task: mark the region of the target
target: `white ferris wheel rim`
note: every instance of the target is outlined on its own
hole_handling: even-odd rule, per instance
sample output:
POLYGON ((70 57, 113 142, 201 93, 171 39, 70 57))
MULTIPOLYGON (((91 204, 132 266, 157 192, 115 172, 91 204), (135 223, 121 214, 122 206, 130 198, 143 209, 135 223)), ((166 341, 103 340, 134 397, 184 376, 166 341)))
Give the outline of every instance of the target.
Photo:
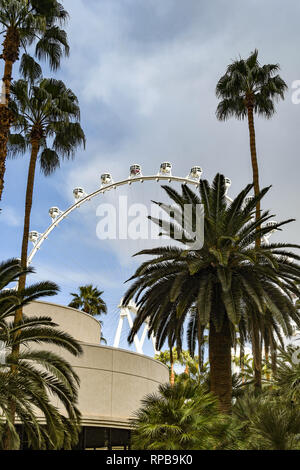
MULTIPOLYGON (((132 183, 148 181, 153 181, 160 182, 158 181, 178 182, 184 184, 190 184, 198 187, 200 183, 199 181, 187 178, 169 175, 153 175, 149 176, 143 176, 131 177, 106 185, 87 195, 81 198, 60 214, 45 231, 44 233, 40 235, 38 240, 35 244, 28 257, 27 263, 29 267, 34 257, 40 249, 45 240, 46 240, 52 231, 77 208, 79 208, 83 204, 90 201, 94 198, 105 193, 106 192, 111 189, 116 189, 121 186, 127 185, 131 185, 132 183)), ((232 202, 232 199, 226 195, 228 202, 232 202)))

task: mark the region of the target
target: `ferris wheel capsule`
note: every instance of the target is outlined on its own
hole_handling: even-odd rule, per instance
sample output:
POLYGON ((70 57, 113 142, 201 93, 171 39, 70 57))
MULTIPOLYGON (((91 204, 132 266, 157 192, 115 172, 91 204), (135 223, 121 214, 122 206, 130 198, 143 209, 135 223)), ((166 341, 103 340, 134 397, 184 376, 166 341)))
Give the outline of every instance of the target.
MULTIPOLYGON (((276 226, 278 222, 274 221, 268 221, 267 223, 266 221, 265 227, 268 228, 276 227, 276 226)), ((268 235, 275 232, 276 230, 276 228, 274 228, 266 235, 268 235)))
POLYGON ((84 192, 83 188, 78 187, 73 190, 73 194, 75 199, 75 201, 77 201, 81 199, 85 196, 85 192, 84 192))
POLYGON ((49 210, 49 214, 52 219, 54 220, 58 217, 60 216, 61 212, 58 207, 51 207, 49 210))
POLYGON ((110 173, 105 173, 101 175, 101 186, 105 186, 109 185, 113 183, 113 181, 112 177, 110 173))
POLYGON ((29 233, 29 241, 33 243, 34 244, 36 244, 39 238, 39 233, 36 231, 32 231, 30 232, 29 233))
POLYGON ((130 168, 130 178, 134 178, 142 176, 142 172, 141 167, 139 164, 132 164, 130 168))
POLYGON ((201 178, 203 171, 201 167, 199 166, 196 166, 192 167, 188 176, 187 175, 187 179, 189 179, 194 180, 199 182, 201 178))
POLYGON ((247 196, 244 200, 245 205, 246 205, 251 202, 254 198, 254 196, 247 196))
POLYGON ((172 176, 172 164, 169 162, 163 162, 162 164, 161 162, 160 168, 159 175, 164 176, 172 176))
POLYGON ((230 179, 226 177, 225 180, 225 185, 227 190, 229 189, 232 183, 230 179))

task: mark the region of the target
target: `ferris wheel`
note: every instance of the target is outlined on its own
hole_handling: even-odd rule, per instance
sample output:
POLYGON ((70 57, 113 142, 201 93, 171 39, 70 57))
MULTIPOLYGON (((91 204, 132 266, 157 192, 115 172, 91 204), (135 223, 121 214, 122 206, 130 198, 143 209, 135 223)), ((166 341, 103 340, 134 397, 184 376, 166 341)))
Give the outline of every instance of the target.
MULTIPOLYGON (((33 259, 49 236, 54 229, 68 217, 73 212, 84 204, 112 189, 116 189, 123 186, 152 181, 160 182, 161 181, 175 182, 183 184, 189 184, 199 188, 200 180, 203 173, 201 166, 193 166, 186 177, 172 175, 172 164, 169 162, 162 162, 158 173, 154 175, 143 176, 141 165, 137 164, 130 165, 130 175, 125 179, 117 181, 113 180, 112 175, 108 172, 102 174, 100 180, 100 187, 95 191, 88 195, 82 187, 77 187, 73 189, 74 203, 64 211, 56 206, 50 207, 49 212, 52 222, 42 234, 34 230, 29 233, 29 241, 34 245, 28 257, 28 266, 32 263, 33 259)), ((121 300, 119 305, 120 315, 119 321, 117 327, 113 347, 119 347, 120 339, 124 320, 127 319, 130 329, 133 324, 132 315, 136 315, 138 311, 136 305, 132 301, 128 306, 124 307, 121 300)), ((148 324, 146 321, 140 340, 136 334, 134 341, 136 352, 143 354, 143 347, 148 329, 148 324)), ((225 178, 226 192, 226 198, 228 203, 233 201, 227 194, 232 182, 229 178, 225 178)), ((157 353, 155 346, 155 338, 153 333, 151 337, 154 352, 157 353)), ((268 237, 265 236, 264 242, 268 244, 268 237)), ((268 222, 269 225, 276 225, 276 222, 268 222)))

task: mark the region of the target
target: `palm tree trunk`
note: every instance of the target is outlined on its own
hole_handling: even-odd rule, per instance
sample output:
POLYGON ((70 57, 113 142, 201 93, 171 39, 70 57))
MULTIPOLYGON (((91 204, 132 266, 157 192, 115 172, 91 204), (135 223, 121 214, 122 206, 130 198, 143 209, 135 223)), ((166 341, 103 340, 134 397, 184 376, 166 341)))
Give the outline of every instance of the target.
POLYGON ((257 322, 257 320, 255 317, 253 318, 251 335, 252 347, 252 351, 254 367, 254 384, 257 389, 261 389, 262 385, 262 375, 261 371, 262 367, 262 350, 261 345, 260 334, 257 322))
POLYGON ((200 321, 198 321, 198 332, 197 330, 198 336, 198 349, 199 373, 200 375, 203 371, 203 350, 202 352, 203 346, 203 340, 204 328, 200 323, 200 321))
MULTIPOLYGON (((33 140, 31 144, 32 144, 31 155, 28 172, 27 184, 25 206, 25 211, 23 233, 22 245, 21 258, 21 265, 23 269, 27 269, 27 257, 29 240, 30 222, 32 205, 34 184, 37 159, 40 145, 38 140, 33 140)), ((26 274, 20 276, 18 291, 22 291, 25 287, 26 281, 26 274)), ((14 322, 19 322, 21 318, 16 318, 14 322)))
POLYGON ((170 375, 170 384, 173 386, 175 382, 174 364, 173 353, 173 351, 171 347, 170 350, 170 362, 171 366, 170 375))
POLYGON ((265 352, 266 369, 266 379, 269 380, 271 379, 270 373, 269 362, 269 352, 267 348, 265 352))
POLYGON ((4 178, 6 167, 7 146, 10 127, 13 121, 13 114, 8 108, 10 97, 10 92, 12 80, 12 74, 13 64, 17 61, 19 57, 20 39, 18 30, 9 27, 3 45, 3 53, 1 57, 5 60, 5 68, 2 83, 2 98, 0 104, 0 200, 1 202, 4 185, 4 178))
MULTIPOLYGON (((259 174, 257 158, 256 146, 256 142, 254 122, 254 112, 253 105, 250 101, 247 108, 248 112, 248 121, 250 141, 250 147, 252 167, 253 174, 253 178, 254 190, 255 196, 258 196, 260 192, 259 178, 259 174)), ((261 210, 260 201, 256 205, 256 220, 259 220, 261 210)), ((260 241, 259 238, 256 242, 256 246, 260 246, 260 241)))
POLYGON ((221 331, 217 333, 214 323, 210 321, 209 338, 209 351, 210 373, 210 391, 218 397, 220 405, 220 410, 225 413, 230 413, 231 409, 232 389, 231 360, 231 335, 230 331, 229 320, 225 318, 223 324, 221 331))
MULTIPOLYGON (((260 192, 258 163, 257 161, 256 142, 254 122, 254 109, 253 102, 249 98, 247 107, 248 113, 248 121, 250 141, 251 163, 252 161, 253 178, 254 190, 255 196, 258 196, 260 192)), ((255 386, 261 389, 261 364, 262 360, 261 353, 261 348, 259 342, 259 332, 253 332, 252 339, 252 345, 254 362, 255 386)), ((256 220, 260 219, 261 209, 260 200, 256 205, 256 220)), ((255 247, 260 247, 261 243, 261 239, 257 239, 255 243, 255 247)))
POLYGON ((242 378, 242 383, 245 383, 245 355, 244 344, 240 343, 240 366, 242 378))
POLYGON ((271 352, 271 361, 272 369, 272 373, 273 379, 276 373, 277 367, 277 352, 275 348, 273 348, 271 352))
MULTIPOLYGON (((35 175, 36 165, 39 148, 39 140, 32 140, 32 147, 28 173, 27 184, 25 207, 25 211, 22 246, 21 259, 21 265, 23 269, 27 269, 27 257, 29 237, 30 222, 35 175)), ((20 275, 18 286, 18 292, 20 292, 26 287, 26 274, 20 275)), ((16 310, 14 321, 14 325, 18 324, 22 321, 23 315, 23 308, 16 310)), ((14 342, 12 349, 12 356, 18 357, 20 348, 17 342, 14 342)), ((12 423, 14 423, 15 419, 15 402, 9 404, 12 423)), ((9 429, 7 431, 4 446, 5 449, 10 449, 10 442, 11 442, 9 429)), ((15 373, 17 372, 16 366, 12 366, 12 372, 15 373)))

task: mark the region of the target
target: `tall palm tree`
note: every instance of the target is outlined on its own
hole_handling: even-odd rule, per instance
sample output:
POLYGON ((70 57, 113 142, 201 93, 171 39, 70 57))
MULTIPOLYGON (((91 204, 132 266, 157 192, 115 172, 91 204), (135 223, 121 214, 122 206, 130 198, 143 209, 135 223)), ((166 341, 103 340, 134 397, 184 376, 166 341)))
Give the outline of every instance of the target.
MULTIPOLYGON (((82 352, 81 346, 69 335, 59 330, 54 322, 48 317, 32 316, 28 318, 24 316, 22 322, 17 325, 13 322, 16 310, 39 298, 56 294, 58 289, 55 284, 48 282, 35 284, 19 292, 9 287, 11 283, 17 280, 23 272, 19 261, 12 259, 0 264, 0 341, 2 348, 0 367, 0 447, 8 449, 19 447, 19 441, 15 426, 15 415, 21 422, 30 445, 36 448, 56 448, 65 447, 70 448, 78 439, 80 415, 76 405, 77 401, 79 379, 72 369, 69 363, 56 353, 40 348, 48 343, 77 356, 82 352), (56 407, 50 402, 50 395, 58 400, 65 410, 66 415, 61 414, 56 407), (36 418, 37 410, 45 419, 45 426, 36 418), (17 355, 12 353, 16 345, 20 351, 17 355), (35 349, 36 344, 40 346, 35 349)), ((27 273, 34 272, 29 267, 27 273)))
MULTIPOLYGON (((21 264, 23 271, 19 278, 18 287, 19 293, 25 289, 30 223, 36 167, 39 158, 41 171, 47 176, 54 172, 59 167, 61 158, 71 158, 78 146, 85 143, 85 136, 79 122, 80 118, 80 111, 77 98, 71 90, 66 88, 65 84, 61 81, 52 79, 43 79, 36 85, 30 85, 24 80, 17 81, 11 88, 12 94, 11 106, 15 116, 13 127, 16 133, 9 135, 9 152, 12 157, 30 150, 30 156, 25 203, 25 209, 21 256, 21 264)), ((15 312, 15 326, 21 322, 23 314, 22 307, 15 312)), ((12 354, 19 355, 18 343, 14 343, 12 354)))
MULTIPOLYGON (((35 85, 30 86, 25 80, 19 80, 12 87, 12 100, 11 105, 16 117, 13 127, 14 133, 9 135, 9 154, 13 157, 30 151, 30 158, 28 172, 21 258, 21 267, 26 271, 29 234, 35 175, 37 162, 39 160, 41 171, 46 176, 52 174, 60 165, 61 159, 73 157, 76 150, 80 145, 85 145, 85 136, 79 122, 80 118, 80 110, 77 98, 71 90, 67 88, 63 82, 55 79, 43 79, 35 85)), ((20 276, 19 285, 19 291, 25 288, 26 274, 20 276)), ((16 318, 16 323, 20 320, 22 313, 20 312, 16 318)))
MULTIPOLYGON (((287 89, 287 85, 277 73, 280 68, 278 64, 269 64, 261 66, 258 60, 258 50, 254 50, 247 59, 240 59, 235 61, 228 66, 225 74, 220 79, 216 88, 216 95, 221 100, 217 108, 216 116, 220 120, 226 120, 230 117, 235 117, 238 119, 248 119, 251 158, 253 174, 253 180, 255 196, 258 196, 260 191, 259 176, 259 171, 257 159, 256 142, 254 120, 254 113, 269 119, 274 115, 275 111, 274 101, 280 98, 284 99, 284 94, 287 89)), ((256 212, 256 219, 260 218, 260 201, 257 199, 256 212)), ((261 240, 257 239, 255 243, 259 244, 261 240)))
MULTIPOLYGON (((217 174, 211 186, 205 179, 200 182, 200 197, 186 186, 182 185, 182 194, 167 186, 162 186, 176 205, 170 206, 159 203, 160 207, 171 217, 171 231, 170 221, 152 220, 161 226, 164 234, 171 233, 171 238, 181 241, 183 247, 160 247, 140 252, 139 254, 152 256, 150 260, 143 263, 131 278, 132 285, 124 296, 124 306, 134 297, 138 307, 138 312, 128 339, 130 343, 145 320, 149 317, 149 334, 154 333, 157 339, 157 349, 161 350, 165 342, 172 334, 173 342, 181 350, 185 321, 196 306, 200 323, 205 328, 209 325, 210 390, 219 398, 222 411, 228 412, 231 407, 231 348, 234 344, 241 323, 243 327, 252 322, 241 322, 242 318, 251 314, 251 310, 245 308, 244 299, 249 299, 255 304, 260 315, 268 308, 281 326, 291 335, 288 324, 290 318, 300 326, 300 317, 292 299, 292 294, 300 295, 295 282, 300 277, 300 267, 297 263, 300 257, 288 249, 293 248, 298 249, 299 245, 283 244, 275 244, 255 246, 256 239, 261 238, 273 228, 264 224, 271 216, 268 211, 264 212, 256 222, 253 217, 256 205, 267 192, 269 188, 262 190, 259 195, 248 201, 244 201, 254 185, 247 185, 230 204, 226 202, 225 176, 217 174), (195 216, 201 200, 204 208, 204 243, 201 249, 193 250, 195 239, 196 221, 184 220, 184 208, 187 203, 193 207, 195 216)), ((279 228, 290 220, 276 224, 275 228, 279 228)))
POLYGON ((20 48, 25 51, 22 57, 20 69, 25 78, 32 80, 41 76, 41 66, 27 53, 27 46, 35 45, 35 56, 39 59, 48 59, 51 69, 55 70, 59 67, 62 56, 69 54, 69 47, 66 34, 60 27, 68 18, 68 14, 57 0, 0 0, 0 22, 4 36, 3 51, 1 57, 5 63, 3 82, 2 99, 0 103, 0 199, 1 201, 4 184, 5 164, 7 153, 7 147, 9 131, 14 119, 14 115, 8 105, 10 100, 13 66, 19 58, 20 48))

